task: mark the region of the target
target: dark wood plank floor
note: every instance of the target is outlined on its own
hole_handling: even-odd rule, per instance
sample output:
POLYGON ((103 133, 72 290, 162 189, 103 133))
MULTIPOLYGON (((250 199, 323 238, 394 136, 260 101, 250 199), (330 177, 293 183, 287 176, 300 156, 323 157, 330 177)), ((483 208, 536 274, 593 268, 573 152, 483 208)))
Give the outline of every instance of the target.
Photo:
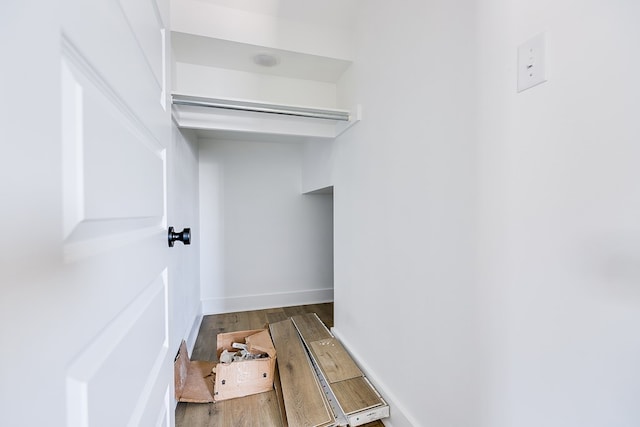
MULTIPOLYGON (((277 399, 274 391, 210 404, 179 403, 176 409, 176 427, 282 427, 277 399)), ((193 360, 217 361, 216 348, 216 337, 218 333, 261 328, 266 324, 280 321, 292 316, 309 313, 316 313, 319 317, 330 329, 333 325, 333 303, 326 303, 232 313, 204 316, 191 358, 193 360)), ((385 427, 381 422, 366 424, 366 427, 385 427)))

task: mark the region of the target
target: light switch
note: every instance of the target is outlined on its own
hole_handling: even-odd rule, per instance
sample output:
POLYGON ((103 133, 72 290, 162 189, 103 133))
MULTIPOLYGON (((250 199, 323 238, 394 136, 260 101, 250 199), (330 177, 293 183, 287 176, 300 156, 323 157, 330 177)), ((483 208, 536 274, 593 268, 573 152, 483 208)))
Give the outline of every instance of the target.
POLYGON ((546 81, 546 38, 544 32, 521 44, 518 48, 518 92, 521 92, 546 81))

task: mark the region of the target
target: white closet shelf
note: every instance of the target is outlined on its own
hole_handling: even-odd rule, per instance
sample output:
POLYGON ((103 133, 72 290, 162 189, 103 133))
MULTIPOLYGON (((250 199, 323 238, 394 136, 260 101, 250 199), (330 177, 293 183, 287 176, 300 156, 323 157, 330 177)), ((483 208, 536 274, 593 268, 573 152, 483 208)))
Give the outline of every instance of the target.
POLYGON ((324 138, 336 138, 354 124, 360 120, 360 107, 355 108, 355 114, 347 110, 331 109, 285 105, 241 100, 201 97, 178 94, 172 94, 172 114, 179 128, 259 134, 324 138))

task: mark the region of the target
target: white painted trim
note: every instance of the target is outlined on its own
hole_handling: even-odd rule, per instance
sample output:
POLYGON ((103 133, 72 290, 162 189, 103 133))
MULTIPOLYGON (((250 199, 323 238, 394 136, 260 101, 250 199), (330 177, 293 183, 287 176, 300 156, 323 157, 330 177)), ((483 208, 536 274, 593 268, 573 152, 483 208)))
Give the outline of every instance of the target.
POLYGON ((205 107, 238 111, 242 111, 262 113, 279 114, 288 116, 303 117, 317 119, 325 119, 335 121, 344 121, 349 122, 351 113, 347 110, 323 108, 293 105, 288 105, 237 99, 223 98, 213 98, 173 93, 172 100, 173 105, 179 105, 199 107, 205 107))
POLYGON ((351 111, 350 120, 346 122, 338 122, 336 125, 336 133, 335 138, 341 135, 344 133, 354 125, 362 120, 362 104, 356 104, 351 111))
POLYGON ((185 338, 186 343, 189 354, 192 354, 195 344, 201 325, 203 318, 202 313, 198 313, 194 318, 192 325, 188 333, 185 338))
POLYGON ((330 330, 340 341, 363 372, 368 379, 380 394, 390 407, 390 417, 386 419, 382 420, 386 427, 411 427, 420 425, 418 421, 412 416, 408 412, 399 402, 396 396, 389 392, 387 387, 379 378, 360 355, 352 350, 353 348, 341 333, 335 327, 330 330))
POLYGON ((333 288, 327 288, 325 289, 319 289, 255 295, 250 295, 230 297, 212 298, 202 300, 202 311, 203 315, 227 313, 242 311, 265 309, 276 307, 281 307, 331 302, 333 301, 333 288))
POLYGON ((278 115, 254 112, 225 110, 210 108, 179 105, 172 105, 173 116, 180 129, 212 130, 234 132, 241 132, 302 137, 335 138, 337 122, 332 120, 278 115))
MULTIPOLYGON (((291 116, 264 112, 233 110, 190 105, 184 105, 173 103, 172 108, 172 116, 178 127, 182 129, 210 130, 285 136, 292 136, 304 138, 319 138, 334 139, 360 121, 362 117, 362 105, 356 105, 348 121, 316 118, 291 116)), ((293 106, 289 108, 320 111, 311 107, 304 107, 293 106)), ((335 110, 323 109, 322 111, 348 113, 348 110, 335 110)), ((250 101, 232 101, 248 103, 250 101)), ((187 97, 187 95, 173 95, 187 97)), ((221 98, 215 100, 222 102, 221 98)))
MULTIPOLYGON (((154 304, 161 294, 162 307, 166 307, 166 285, 164 270, 114 319, 94 339, 71 364, 67 371, 66 383, 67 425, 73 427, 89 427, 91 381, 100 373, 100 369, 107 364, 111 357, 115 357, 123 352, 123 344, 132 333, 137 332, 136 327, 143 328, 149 315, 152 319, 154 304)), ((170 381, 161 375, 164 363, 169 363, 166 330, 163 342, 159 347, 155 356, 155 360, 148 373, 145 383, 141 387, 137 403, 129 417, 140 417, 155 388, 165 380, 170 381)), ((166 317, 166 310, 161 313, 166 317)))

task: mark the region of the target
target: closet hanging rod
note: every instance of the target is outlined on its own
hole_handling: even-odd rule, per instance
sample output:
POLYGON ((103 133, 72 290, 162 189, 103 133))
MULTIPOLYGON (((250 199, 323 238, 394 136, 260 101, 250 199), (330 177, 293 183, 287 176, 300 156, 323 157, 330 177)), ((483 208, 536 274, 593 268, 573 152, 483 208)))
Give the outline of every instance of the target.
POLYGON ((312 118, 340 121, 349 121, 350 115, 348 111, 338 110, 317 109, 313 108, 261 103, 245 101, 211 98, 172 94, 172 105, 196 106, 241 111, 267 113, 312 118))

